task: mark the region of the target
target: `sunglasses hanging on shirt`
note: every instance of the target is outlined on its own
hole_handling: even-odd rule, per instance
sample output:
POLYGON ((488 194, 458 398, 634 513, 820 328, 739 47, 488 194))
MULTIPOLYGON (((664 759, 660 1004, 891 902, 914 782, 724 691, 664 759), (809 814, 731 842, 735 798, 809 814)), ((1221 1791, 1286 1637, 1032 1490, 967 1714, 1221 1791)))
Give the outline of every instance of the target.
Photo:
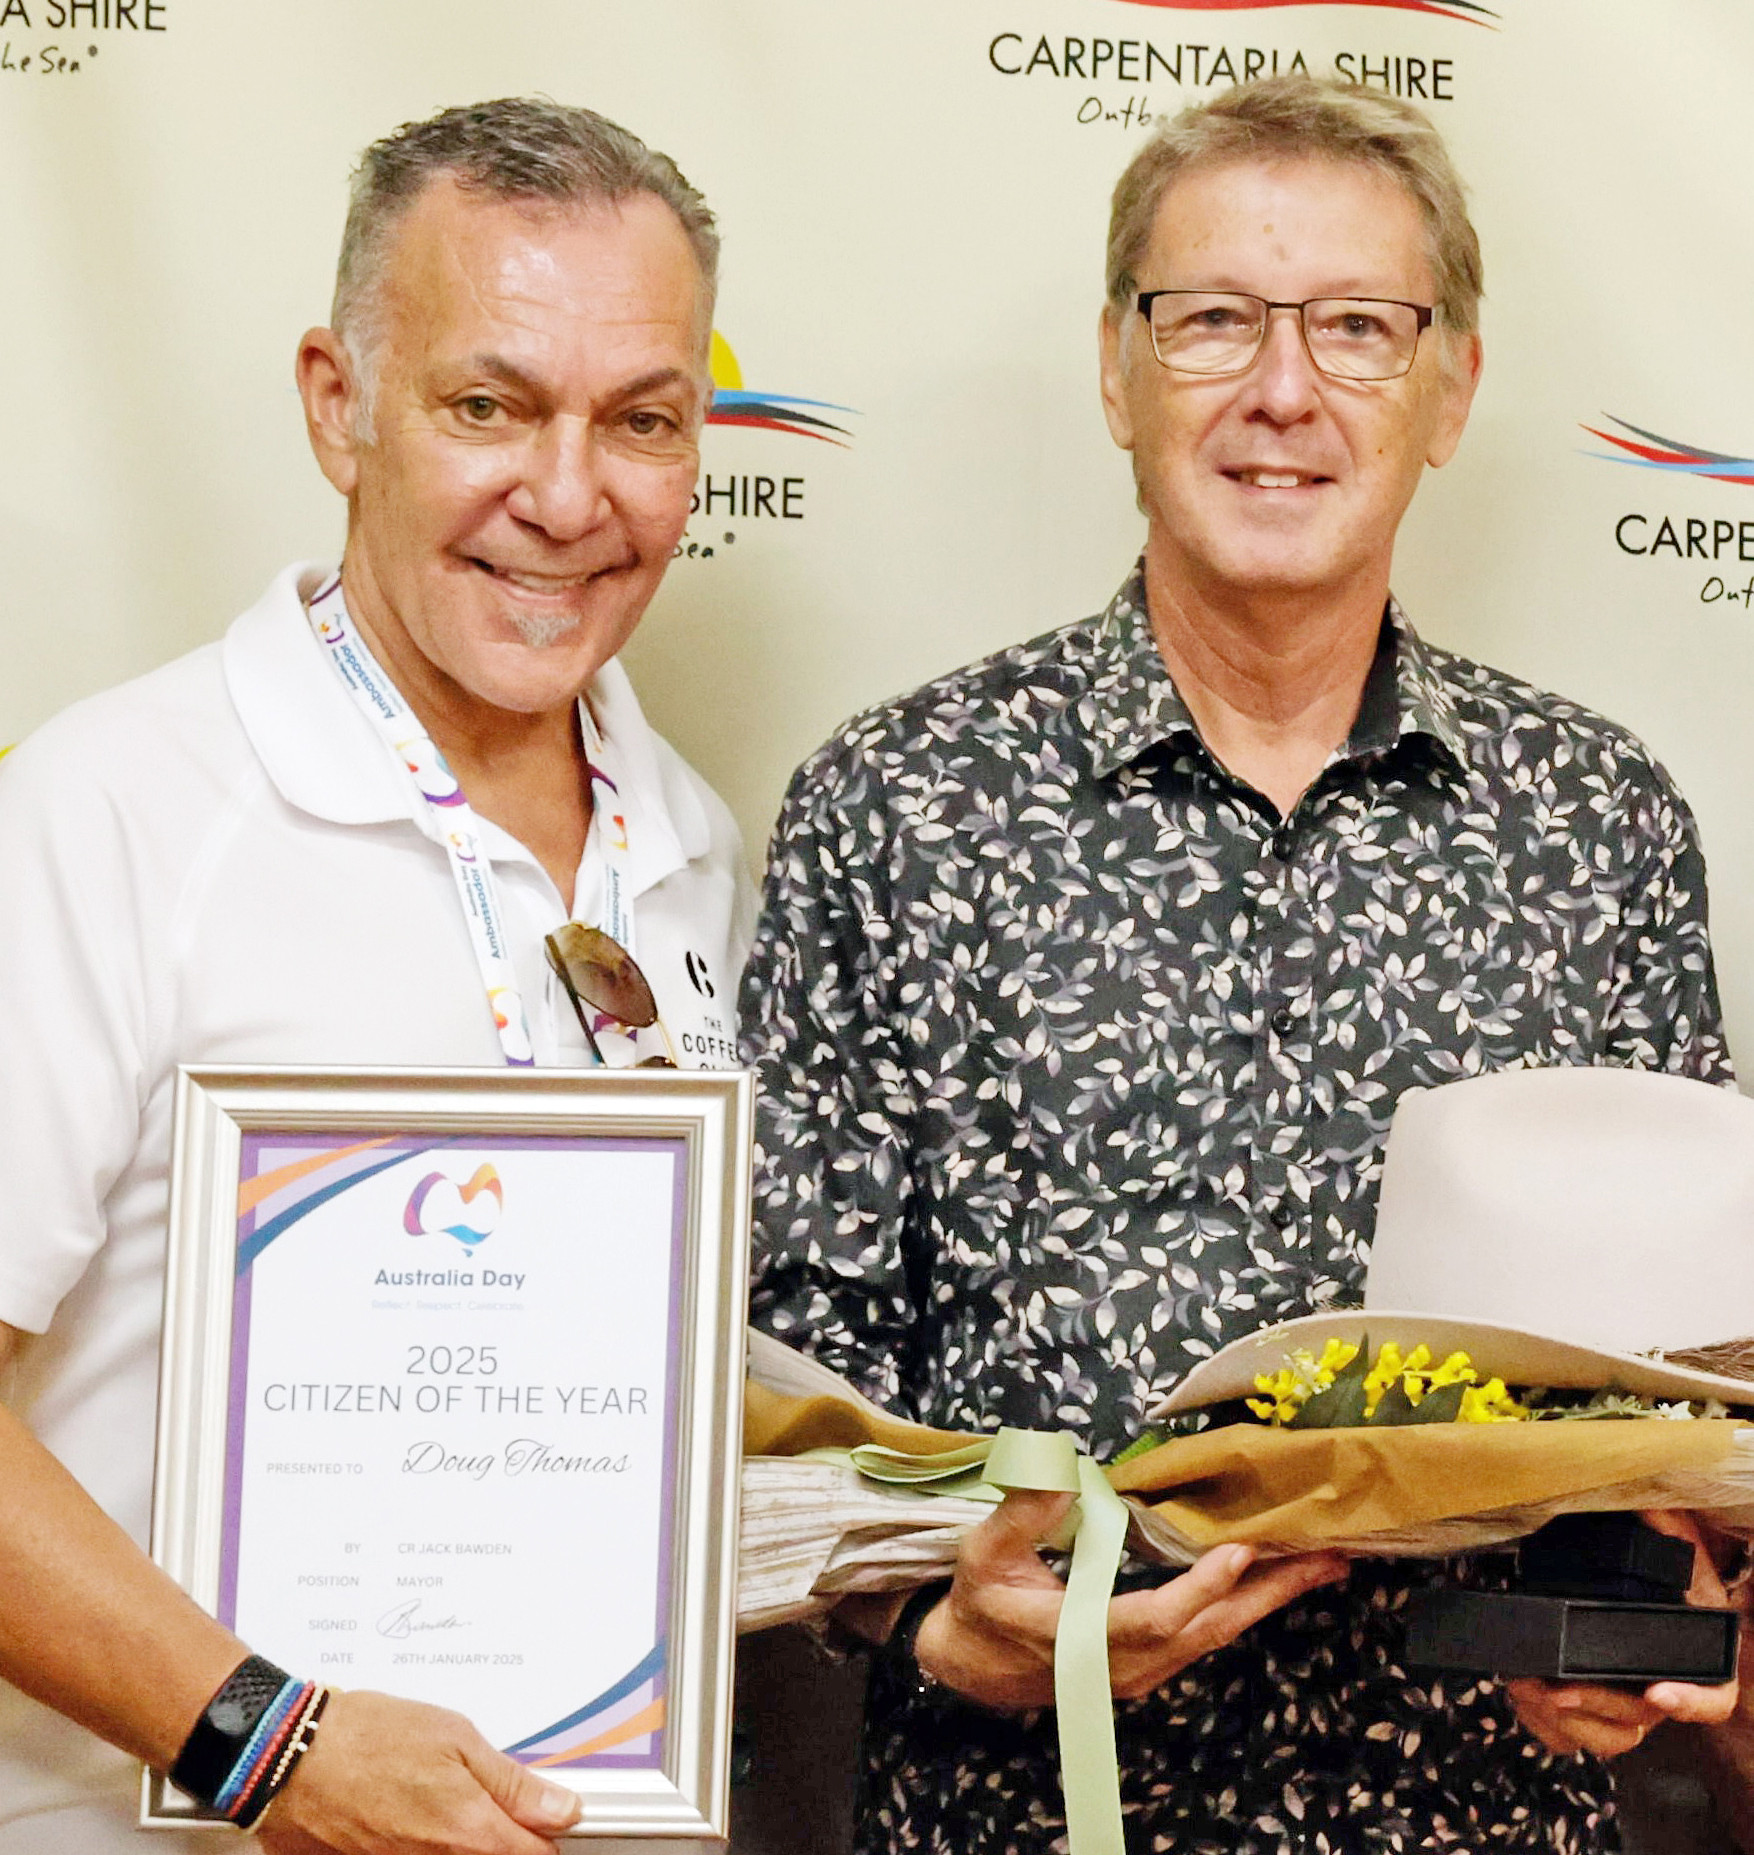
POLYGON ((656 1025, 669 1054, 643 1057, 637 1067, 678 1068, 674 1045, 660 1017, 650 985, 631 955, 609 933, 570 921, 543 941, 548 962, 566 990, 592 1053, 600 1065, 608 1065, 590 1022, 593 1010, 632 1034, 656 1025))

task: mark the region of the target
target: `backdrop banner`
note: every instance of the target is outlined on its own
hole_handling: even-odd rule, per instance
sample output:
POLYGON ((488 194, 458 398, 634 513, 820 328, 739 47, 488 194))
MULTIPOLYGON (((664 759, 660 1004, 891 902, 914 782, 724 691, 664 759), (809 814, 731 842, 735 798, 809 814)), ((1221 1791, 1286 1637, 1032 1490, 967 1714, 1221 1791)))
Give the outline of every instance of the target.
POLYGON ((67 702, 216 636, 284 561, 336 550, 342 511, 308 456, 290 366, 301 329, 325 319, 348 172, 361 146, 400 122, 483 96, 534 91, 593 105, 673 154, 721 214, 727 252, 713 363, 720 390, 688 538, 627 656, 651 716, 729 799, 757 861, 789 770, 849 712, 974 656, 1099 609, 1142 538, 1125 459, 1111 447, 1097 406, 1095 348, 1108 191, 1153 121, 1240 78, 1270 70, 1337 71, 1427 103, 1470 181, 1487 262, 1486 376, 1460 457, 1425 487, 1404 530, 1395 588, 1426 635, 1597 707, 1637 731, 1676 775, 1702 822, 1731 1041, 1754 1051, 1754 732, 1754 403, 1745 314, 1754 286, 1754 194, 1729 184, 1754 57, 1754 9, 1736 0, 918 0, 163 0, 0 0, 0 240, 8 254, 0 327, 8 442, 0 459, 0 544, 7 567, 0 742, 16 738, 67 702))

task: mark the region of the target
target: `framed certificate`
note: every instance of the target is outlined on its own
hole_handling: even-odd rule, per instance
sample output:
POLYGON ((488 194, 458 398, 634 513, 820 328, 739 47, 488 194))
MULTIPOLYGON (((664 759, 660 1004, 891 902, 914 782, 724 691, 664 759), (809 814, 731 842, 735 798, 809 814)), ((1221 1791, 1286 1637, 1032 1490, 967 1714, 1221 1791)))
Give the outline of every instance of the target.
MULTIPOLYGON (((496 1745, 582 1795, 581 1837, 713 1847, 726 1835, 752 1089, 742 1074, 650 1071, 337 1072, 184 1069, 177 1099, 152 1545, 157 1562, 256 1651, 309 1679, 405 1695, 458 1709, 496 1745)), ((183 1827, 203 1819, 199 1807, 149 1772, 142 1822, 183 1827)))

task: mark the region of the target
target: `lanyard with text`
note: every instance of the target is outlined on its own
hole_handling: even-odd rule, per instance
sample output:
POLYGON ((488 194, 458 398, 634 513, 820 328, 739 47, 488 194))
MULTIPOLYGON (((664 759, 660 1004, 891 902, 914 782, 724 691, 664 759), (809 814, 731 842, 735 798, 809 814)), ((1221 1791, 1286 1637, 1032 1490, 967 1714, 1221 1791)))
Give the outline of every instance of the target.
MULTIPOLYGON (((481 846, 479 823, 442 754, 377 661, 347 612, 338 575, 322 588, 308 605, 311 624, 329 659, 360 708, 412 778, 424 802, 436 815, 498 1036, 508 1065, 531 1066, 535 1061, 528 1023, 512 964, 504 916, 489 856, 481 846)), ((601 792, 606 804, 593 804, 593 820, 604 855, 604 929, 631 954, 633 946, 627 831, 616 782, 605 768, 605 743, 582 699, 577 709, 595 800, 601 792)))

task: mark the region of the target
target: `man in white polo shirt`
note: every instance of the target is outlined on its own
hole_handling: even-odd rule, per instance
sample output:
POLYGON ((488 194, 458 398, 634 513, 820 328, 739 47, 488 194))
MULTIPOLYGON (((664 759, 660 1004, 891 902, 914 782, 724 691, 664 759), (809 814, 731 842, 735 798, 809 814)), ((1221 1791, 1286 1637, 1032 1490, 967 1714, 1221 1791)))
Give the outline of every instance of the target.
MULTIPOLYGON (((172 1091, 178 1062, 416 1065, 581 1064, 595 1059, 542 954, 543 936, 571 918, 604 928, 635 953, 656 994, 663 1029, 596 1028, 609 1062, 632 1062, 672 1041, 684 1064, 732 1060, 731 1000, 753 913, 736 832, 721 802, 647 725, 615 656, 655 591, 688 515, 710 386, 707 365, 717 246, 710 212, 668 160, 590 112, 518 100, 447 112, 369 149, 356 178, 331 327, 304 336, 297 370, 314 453, 350 510, 342 566, 290 568, 217 644, 58 717, 0 767, 0 989, 0 1179, 0 1391, 0 1652, 0 1797, 0 1852, 134 1848, 134 1755, 169 1768, 239 1668, 247 1648, 160 1579, 138 1550, 148 1523, 172 1091)), ((262 1830, 269 1847, 534 1853, 575 1814, 572 1796, 523 1771, 447 1714, 369 1694, 337 1695, 262 1830)))

